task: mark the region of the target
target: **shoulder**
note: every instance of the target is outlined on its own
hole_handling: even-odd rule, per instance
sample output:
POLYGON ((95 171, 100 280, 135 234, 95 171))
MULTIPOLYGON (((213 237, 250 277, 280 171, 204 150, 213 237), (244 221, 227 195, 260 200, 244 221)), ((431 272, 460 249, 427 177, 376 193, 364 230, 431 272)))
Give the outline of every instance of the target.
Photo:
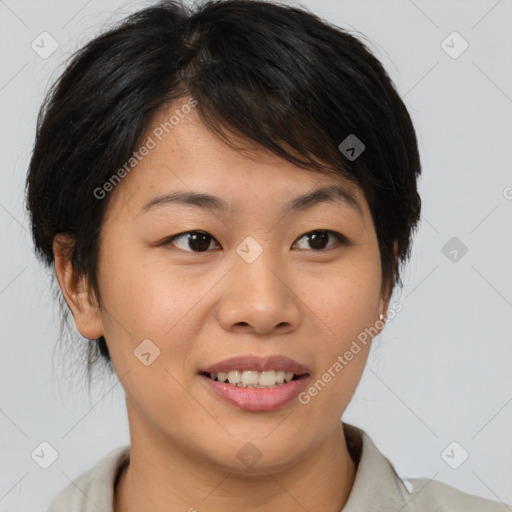
POLYGON ((352 425, 343 422, 343 427, 348 448, 353 459, 357 464, 356 474, 354 484, 343 512, 378 512, 512 512, 512 507, 499 502, 493 501, 463 492, 451 486, 432 479, 421 478, 401 479, 391 462, 380 451, 366 432, 352 425))
POLYGON ((409 491, 412 486, 412 491, 408 500, 409 505, 404 512, 480 512, 511 512, 512 508, 500 502, 493 501, 474 495, 463 492, 451 486, 441 482, 422 478, 409 479, 409 491))
POLYGON ((428 510, 433 512, 437 511, 442 512, 462 511, 467 512, 501 512, 512 511, 512 508, 503 503, 493 501, 474 495, 465 493, 453 487, 438 481, 431 480, 423 478, 408 479, 413 489, 410 497, 412 506, 412 500, 417 503, 410 510, 419 511, 428 510))
POLYGON ((113 512, 114 483, 119 469, 129 458, 130 446, 126 445, 115 449, 105 455, 96 465, 73 480, 64 488, 53 499, 47 512, 69 512, 71 509, 74 512, 96 512, 101 509, 104 512, 113 512))

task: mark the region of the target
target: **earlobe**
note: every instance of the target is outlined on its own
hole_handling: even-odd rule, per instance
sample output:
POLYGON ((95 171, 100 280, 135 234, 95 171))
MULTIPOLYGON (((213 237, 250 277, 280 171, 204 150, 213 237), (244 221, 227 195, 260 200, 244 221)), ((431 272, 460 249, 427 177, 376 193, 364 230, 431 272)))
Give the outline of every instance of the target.
POLYGON ((71 261, 71 257, 74 240, 70 235, 63 233, 58 233, 53 240, 53 250, 55 261, 55 273, 61 290, 65 300, 72 313, 78 331, 85 337, 89 339, 96 339, 103 335, 103 330, 96 301, 92 299, 93 295, 89 287, 86 277, 82 274, 80 275, 72 266, 71 261))

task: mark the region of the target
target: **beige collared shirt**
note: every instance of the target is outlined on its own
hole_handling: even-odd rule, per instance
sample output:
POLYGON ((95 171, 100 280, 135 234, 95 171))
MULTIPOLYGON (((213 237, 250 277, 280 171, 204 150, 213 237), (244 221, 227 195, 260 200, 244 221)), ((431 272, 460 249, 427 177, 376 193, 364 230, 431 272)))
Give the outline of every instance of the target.
MULTIPOLYGON (((341 512, 512 512, 512 507, 507 505, 464 493, 448 485, 429 479, 416 479, 402 480, 386 457, 380 452, 367 434, 362 430, 347 423, 343 423, 348 449, 353 459, 358 462, 355 480, 347 502, 341 512)), ((129 446, 124 446, 111 451, 92 468, 67 486, 54 499, 47 512, 113 512, 114 486, 119 470, 129 459, 129 446)))

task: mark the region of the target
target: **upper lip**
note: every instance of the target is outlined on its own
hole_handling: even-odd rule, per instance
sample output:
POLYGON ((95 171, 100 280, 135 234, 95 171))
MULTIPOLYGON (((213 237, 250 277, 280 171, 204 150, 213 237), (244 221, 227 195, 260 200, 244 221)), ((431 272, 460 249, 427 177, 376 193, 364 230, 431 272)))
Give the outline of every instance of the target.
POLYGON ((300 363, 285 356, 279 355, 266 356, 242 355, 230 358, 216 363, 201 370, 200 373, 212 373, 227 372, 237 370, 267 371, 272 370, 290 371, 297 375, 301 375, 308 374, 308 369, 300 363))

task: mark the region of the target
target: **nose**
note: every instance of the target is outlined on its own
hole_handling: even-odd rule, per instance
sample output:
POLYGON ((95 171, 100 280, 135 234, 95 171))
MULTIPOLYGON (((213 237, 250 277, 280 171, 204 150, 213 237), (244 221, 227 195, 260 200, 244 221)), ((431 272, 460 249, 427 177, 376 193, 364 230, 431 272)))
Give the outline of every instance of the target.
POLYGON ((217 311, 219 324, 227 331, 245 333, 266 334, 274 332, 282 334, 296 330, 301 319, 300 306, 301 302, 291 283, 292 279, 282 266, 278 266, 274 258, 267 257, 265 251, 253 262, 249 263, 240 258, 236 258, 233 267, 224 280, 224 291, 217 311))

